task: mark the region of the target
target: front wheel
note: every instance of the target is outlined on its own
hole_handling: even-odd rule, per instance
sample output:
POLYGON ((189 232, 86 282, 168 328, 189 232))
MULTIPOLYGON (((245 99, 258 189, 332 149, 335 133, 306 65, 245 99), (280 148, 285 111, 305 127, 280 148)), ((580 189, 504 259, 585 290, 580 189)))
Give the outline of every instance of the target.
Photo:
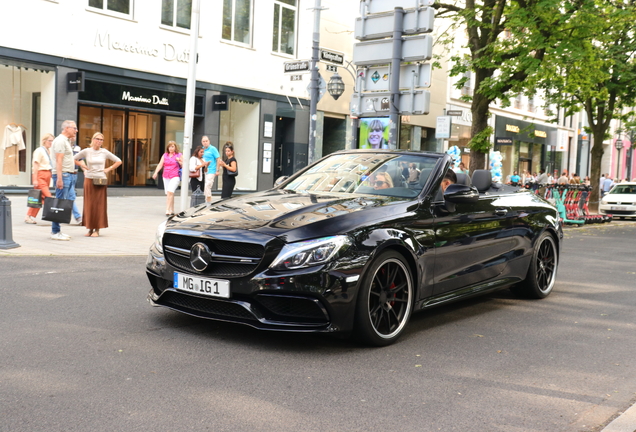
POLYGON ((553 289, 556 278, 558 263, 558 252, 554 238, 548 233, 543 233, 538 240, 534 249, 532 259, 525 280, 511 289, 516 293, 530 298, 541 299, 547 297, 553 289))
POLYGON ((386 346, 396 341, 405 327, 410 317, 413 306, 414 291, 411 272, 408 265, 402 255, 394 251, 386 251, 379 255, 367 271, 363 278, 356 307, 356 333, 359 339, 368 344, 376 346, 386 346))

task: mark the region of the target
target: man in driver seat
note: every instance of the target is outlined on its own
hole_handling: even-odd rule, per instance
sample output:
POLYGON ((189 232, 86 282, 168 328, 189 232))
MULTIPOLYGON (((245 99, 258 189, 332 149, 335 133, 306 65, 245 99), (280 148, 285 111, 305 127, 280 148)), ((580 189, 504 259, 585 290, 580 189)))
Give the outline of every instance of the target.
POLYGON ((448 169, 441 183, 442 192, 443 191, 445 191, 448 186, 457 182, 457 177, 455 173, 452 169, 448 169))

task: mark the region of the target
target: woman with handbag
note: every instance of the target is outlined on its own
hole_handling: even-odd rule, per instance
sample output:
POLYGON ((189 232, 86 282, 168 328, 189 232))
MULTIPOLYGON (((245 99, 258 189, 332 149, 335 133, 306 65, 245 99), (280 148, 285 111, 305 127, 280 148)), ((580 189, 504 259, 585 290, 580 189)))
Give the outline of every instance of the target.
POLYGON ((151 177, 156 180, 159 171, 163 168, 163 178, 164 190, 166 194, 166 216, 174 216, 174 195, 180 183, 181 179, 180 173, 183 162, 182 155, 179 151, 178 146, 175 141, 169 141, 165 152, 151 177))
POLYGON ((202 146, 198 145, 195 149, 192 154, 189 163, 190 181, 191 191, 194 192, 199 188, 202 193, 204 192, 204 168, 206 167, 206 163, 202 160, 204 150, 202 146))
MULTIPOLYGON (((41 201, 43 202, 45 197, 52 197, 49 187, 52 175, 52 162, 50 154, 50 148, 55 138, 52 134, 48 133, 42 138, 41 147, 35 150, 32 156, 32 182, 35 190, 41 190, 41 201)), ((40 208, 33 208, 29 207, 25 219, 25 223, 30 224, 37 224, 35 218, 38 214, 40 208)))
POLYGON ((222 191, 221 198, 230 198, 236 183, 236 177, 238 174, 238 169, 237 162, 235 158, 233 143, 228 141, 224 146, 224 160, 219 159, 218 166, 223 168, 222 181, 223 179, 222 191))
POLYGON ((82 225, 88 229, 86 237, 99 237, 99 233, 100 229, 108 227, 107 206, 107 174, 112 171, 118 168, 122 163, 121 159, 106 149, 102 148, 104 137, 102 133, 97 132, 93 135, 90 147, 82 150, 74 156, 75 164, 81 167, 85 174, 84 185, 84 206, 82 220, 82 225), (107 159, 114 163, 106 169, 105 167, 107 159))

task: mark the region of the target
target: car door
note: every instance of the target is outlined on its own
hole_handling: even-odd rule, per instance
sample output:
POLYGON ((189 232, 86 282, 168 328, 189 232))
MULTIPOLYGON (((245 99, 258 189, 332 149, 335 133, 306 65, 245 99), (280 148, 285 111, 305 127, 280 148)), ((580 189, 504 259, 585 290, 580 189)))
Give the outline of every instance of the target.
POLYGON ((477 285, 497 278, 505 269, 508 259, 507 255, 514 247, 514 239, 510 237, 511 221, 509 217, 510 209, 502 204, 498 196, 481 194, 479 200, 473 203, 456 204, 448 206, 443 202, 436 202, 433 207, 435 240, 434 293, 436 295, 454 291, 465 287, 477 285))

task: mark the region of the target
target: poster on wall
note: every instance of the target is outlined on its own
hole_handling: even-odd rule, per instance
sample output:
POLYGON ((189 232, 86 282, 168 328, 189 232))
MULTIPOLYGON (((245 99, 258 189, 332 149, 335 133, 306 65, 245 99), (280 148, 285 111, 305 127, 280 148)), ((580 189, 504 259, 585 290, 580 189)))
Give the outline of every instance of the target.
POLYGON ((380 117, 378 118, 365 118, 360 121, 360 125, 359 148, 364 149, 388 149, 389 127, 389 117, 380 117))

